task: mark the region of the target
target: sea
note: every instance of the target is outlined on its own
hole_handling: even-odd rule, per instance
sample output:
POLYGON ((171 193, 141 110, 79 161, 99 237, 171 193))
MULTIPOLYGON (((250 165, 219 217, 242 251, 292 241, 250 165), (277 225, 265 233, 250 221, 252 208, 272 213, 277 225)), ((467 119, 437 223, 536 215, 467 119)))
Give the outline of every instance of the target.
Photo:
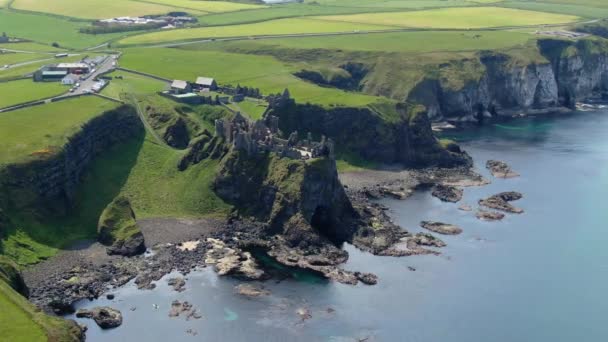
POLYGON ((456 236, 440 236, 447 244, 439 256, 381 257, 362 252, 349 245, 344 246, 351 256, 343 268, 378 274, 379 284, 351 286, 326 281, 310 274, 294 272, 291 279, 260 283, 271 295, 250 299, 234 293, 239 280, 218 277, 209 267, 187 275, 186 291, 177 294, 166 283, 166 278, 159 281, 155 290, 138 290, 133 283, 112 291, 115 300, 102 299, 77 303, 80 309, 106 305, 121 310, 125 320, 120 328, 102 331, 90 320, 77 320, 88 325, 87 341, 376 341, 535 342, 608 341, 608 110, 596 110, 551 116, 526 118, 446 133, 459 142, 474 158, 477 170, 492 182, 487 186, 466 188, 463 200, 458 204, 443 203, 423 190, 404 201, 383 200, 395 222, 411 232, 421 231, 420 220, 442 221, 460 226, 464 232, 456 236), (513 204, 524 209, 524 214, 509 214, 500 222, 479 221, 472 212, 457 210, 462 203, 476 207, 479 199, 503 191, 519 191, 525 196, 513 204), (494 179, 484 167, 488 159, 505 160, 521 177, 509 179, 494 179), (167 316, 173 300, 190 301, 202 316, 199 320, 167 316))

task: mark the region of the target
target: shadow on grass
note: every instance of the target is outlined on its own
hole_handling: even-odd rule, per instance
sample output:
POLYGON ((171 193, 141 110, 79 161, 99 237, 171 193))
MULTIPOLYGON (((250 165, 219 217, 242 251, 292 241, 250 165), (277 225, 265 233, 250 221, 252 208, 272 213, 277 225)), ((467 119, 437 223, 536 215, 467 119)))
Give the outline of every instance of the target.
POLYGON ((53 255, 56 249, 63 249, 70 246, 74 249, 85 249, 96 239, 97 223, 101 213, 108 203, 112 201, 119 193, 127 180, 141 150, 145 139, 145 134, 142 130, 138 135, 124 142, 113 145, 112 147, 96 156, 81 180, 78 191, 73 202, 73 206, 66 210, 66 214, 52 215, 37 215, 33 212, 26 212, 14 213, 11 218, 12 223, 6 235, 4 246, 0 246, 0 253, 5 253, 13 258, 20 264, 31 264, 47 258, 53 255))

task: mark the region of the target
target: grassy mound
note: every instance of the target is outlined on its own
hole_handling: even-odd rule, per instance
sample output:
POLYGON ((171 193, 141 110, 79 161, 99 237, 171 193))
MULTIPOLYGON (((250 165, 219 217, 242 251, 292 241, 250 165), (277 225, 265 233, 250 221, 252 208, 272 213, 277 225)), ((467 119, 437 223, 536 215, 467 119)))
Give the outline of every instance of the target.
POLYGON ((123 196, 119 196, 112 201, 104 210, 100 218, 98 226, 99 241, 107 245, 121 247, 130 244, 135 240, 141 240, 134 243, 132 253, 140 252, 143 245, 143 238, 142 233, 136 221, 135 215, 131 207, 129 199, 123 196))

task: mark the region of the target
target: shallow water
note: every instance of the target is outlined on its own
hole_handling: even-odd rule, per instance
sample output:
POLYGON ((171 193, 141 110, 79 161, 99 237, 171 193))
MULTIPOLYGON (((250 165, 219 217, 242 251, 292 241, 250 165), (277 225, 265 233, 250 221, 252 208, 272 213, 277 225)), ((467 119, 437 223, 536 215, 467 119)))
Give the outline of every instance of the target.
POLYGON ((405 258, 375 257, 345 245, 351 257, 345 268, 376 273, 381 280, 377 286, 349 286, 321 281, 310 277, 300 277, 300 281, 266 282, 264 286, 272 292, 271 296, 250 300, 234 294, 233 287, 238 281, 218 277, 209 269, 190 274, 186 291, 178 294, 169 289, 163 279, 154 291, 139 291, 131 284, 115 292, 116 300, 80 303, 87 307, 107 304, 123 311, 124 325, 111 331, 101 331, 91 321, 81 320, 89 326, 87 341, 195 341, 348 341, 370 337, 369 341, 608 341, 608 327, 605 316, 608 311, 608 249, 605 245, 608 240, 608 112, 586 112, 548 119, 527 119, 458 133, 456 137, 476 160, 479 171, 490 178, 483 166, 489 158, 507 161, 522 177, 506 180, 492 179, 492 185, 466 189, 463 202, 456 204, 442 203, 427 192, 419 192, 406 201, 385 200, 396 222, 412 231, 420 230, 417 226, 420 220, 438 220, 460 225, 465 232, 458 236, 441 237, 448 245, 441 256, 420 256, 405 258), (504 221, 491 223, 477 220, 473 213, 456 210, 461 203, 475 204, 480 197, 508 190, 521 191, 525 198, 513 203, 526 211, 521 215, 508 215, 504 221), (170 303, 175 299, 191 301, 204 316, 199 321, 168 317, 170 303), (312 318, 302 322, 297 312, 301 307, 310 310, 312 318), (186 333, 189 328, 197 332, 196 337, 186 333), (408 266, 416 267, 416 272, 408 271, 408 266))

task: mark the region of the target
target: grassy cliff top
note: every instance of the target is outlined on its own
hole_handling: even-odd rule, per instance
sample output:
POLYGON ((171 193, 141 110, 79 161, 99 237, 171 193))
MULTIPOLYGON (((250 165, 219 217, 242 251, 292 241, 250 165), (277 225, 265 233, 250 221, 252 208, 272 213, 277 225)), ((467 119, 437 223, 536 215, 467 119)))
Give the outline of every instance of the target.
POLYGON ((118 107, 116 103, 93 96, 85 96, 79 98, 61 101, 0 114, 0 137, 0 165, 22 162, 51 155, 59 151, 72 135, 79 130, 84 123, 105 111, 118 107))

